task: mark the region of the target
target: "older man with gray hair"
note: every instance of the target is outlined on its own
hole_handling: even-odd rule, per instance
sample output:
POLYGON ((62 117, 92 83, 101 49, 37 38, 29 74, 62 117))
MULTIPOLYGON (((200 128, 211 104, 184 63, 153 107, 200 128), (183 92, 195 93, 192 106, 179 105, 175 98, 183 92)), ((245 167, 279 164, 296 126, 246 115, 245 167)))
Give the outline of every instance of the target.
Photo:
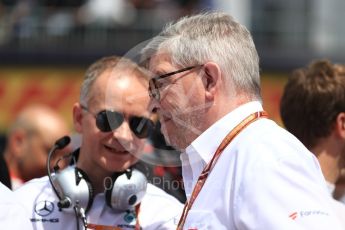
POLYGON ((268 118, 261 101, 260 87, 259 59, 250 32, 230 16, 221 12, 212 12, 183 18, 169 25, 142 50, 142 57, 151 72, 156 75, 150 79, 149 90, 152 110, 159 114, 164 136, 171 145, 182 151, 183 174, 187 199, 183 214, 179 222, 178 229, 310 229, 316 230, 327 229, 340 229, 340 223, 332 211, 324 180, 317 159, 293 136, 268 118))

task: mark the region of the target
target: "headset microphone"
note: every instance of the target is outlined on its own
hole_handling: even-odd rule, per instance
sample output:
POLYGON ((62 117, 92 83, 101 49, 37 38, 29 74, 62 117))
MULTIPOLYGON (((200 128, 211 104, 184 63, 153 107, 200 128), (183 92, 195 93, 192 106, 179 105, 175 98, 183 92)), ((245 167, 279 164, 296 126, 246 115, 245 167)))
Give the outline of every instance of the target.
POLYGON ((56 141, 54 146, 49 153, 47 163, 47 168, 49 180, 55 193, 59 199, 58 206, 60 209, 64 209, 69 212, 73 212, 75 207, 79 207, 87 211, 90 206, 89 200, 93 198, 89 188, 90 186, 87 181, 82 178, 86 177, 82 171, 73 166, 69 166, 65 169, 60 172, 57 170, 59 169, 58 165, 54 166, 54 175, 51 175, 50 168, 50 161, 51 157, 56 150, 61 149, 67 146, 70 142, 70 137, 65 136, 56 141))
MULTIPOLYGON (((79 149, 64 157, 72 157, 75 165, 70 165, 66 168, 62 170, 59 170, 58 161, 54 167, 54 173, 52 176, 50 169, 50 162, 52 156, 56 150, 65 148, 70 142, 70 137, 66 136, 57 141, 48 154, 47 165, 48 178, 53 189, 59 200, 57 204, 61 211, 63 210, 68 212, 73 213, 82 220, 86 230, 86 222, 85 213, 87 213, 93 202, 93 188, 86 172, 76 166, 77 156, 79 153, 79 149)), ((115 210, 124 211, 132 209, 140 203, 145 194, 147 187, 147 180, 144 174, 133 166, 123 172, 115 172, 108 178, 107 182, 110 182, 110 187, 105 187, 105 203, 111 208, 115 210)), ((79 229, 79 225, 77 221, 77 229, 79 229)))
POLYGON ((64 148, 70 143, 71 139, 69 136, 65 136, 59 139, 55 142, 56 149, 62 149, 64 148))
POLYGON ((51 174, 50 167, 50 163, 52 154, 58 149, 62 149, 67 146, 70 142, 71 140, 69 136, 64 136, 56 141, 53 147, 49 152, 48 155, 47 162, 46 167, 47 165, 47 171, 49 179, 50 182, 56 194, 59 196, 59 194, 57 194, 57 192, 54 186, 53 186, 51 174))

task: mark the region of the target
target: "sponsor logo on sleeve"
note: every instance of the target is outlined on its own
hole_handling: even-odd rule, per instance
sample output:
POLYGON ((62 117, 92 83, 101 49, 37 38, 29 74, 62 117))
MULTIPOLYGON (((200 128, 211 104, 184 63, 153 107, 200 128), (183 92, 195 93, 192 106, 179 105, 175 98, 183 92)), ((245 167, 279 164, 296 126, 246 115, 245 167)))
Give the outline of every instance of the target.
POLYGON ((298 211, 292 212, 289 216, 290 219, 295 220, 299 218, 303 218, 315 216, 326 216, 330 215, 326 212, 319 210, 305 210, 303 211, 298 211))

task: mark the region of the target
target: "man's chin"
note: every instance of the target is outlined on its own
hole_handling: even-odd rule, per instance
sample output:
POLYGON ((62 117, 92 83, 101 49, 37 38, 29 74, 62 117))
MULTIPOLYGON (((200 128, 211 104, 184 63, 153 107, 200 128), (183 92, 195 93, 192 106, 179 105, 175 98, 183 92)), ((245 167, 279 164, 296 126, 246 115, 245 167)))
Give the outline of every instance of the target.
POLYGON ((186 143, 186 139, 185 137, 186 133, 181 132, 178 126, 174 125, 171 121, 167 123, 163 123, 161 127, 161 132, 163 135, 166 143, 174 148, 179 151, 182 150, 183 150, 188 146, 186 143))
POLYGON ((184 141, 184 137, 181 135, 176 136, 172 134, 173 135, 168 136, 164 135, 166 143, 170 146, 171 146, 176 150, 181 151, 185 149, 187 147, 184 141))
POLYGON ((102 166, 106 171, 113 172, 118 172, 123 171, 130 167, 130 166, 136 162, 137 158, 132 155, 133 154, 129 154, 124 156, 122 155, 116 155, 104 157, 101 164, 104 166, 102 166))

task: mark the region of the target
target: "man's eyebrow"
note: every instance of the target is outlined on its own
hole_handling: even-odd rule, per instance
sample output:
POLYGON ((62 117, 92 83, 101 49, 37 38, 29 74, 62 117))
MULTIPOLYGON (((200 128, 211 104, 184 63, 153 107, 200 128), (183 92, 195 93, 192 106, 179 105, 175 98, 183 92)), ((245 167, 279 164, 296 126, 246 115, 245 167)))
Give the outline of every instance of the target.
POLYGON ((159 65, 155 66, 154 70, 153 68, 151 72, 155 74, 156 75, 162 75, 170 72, 172 71, 167 70, 167 69, 166 65, 159 65))
POLYGON ((165 74, 169 72, 161 69, 159 69, 153 72, 152 73, 156 76, 164 75, 165 74))

